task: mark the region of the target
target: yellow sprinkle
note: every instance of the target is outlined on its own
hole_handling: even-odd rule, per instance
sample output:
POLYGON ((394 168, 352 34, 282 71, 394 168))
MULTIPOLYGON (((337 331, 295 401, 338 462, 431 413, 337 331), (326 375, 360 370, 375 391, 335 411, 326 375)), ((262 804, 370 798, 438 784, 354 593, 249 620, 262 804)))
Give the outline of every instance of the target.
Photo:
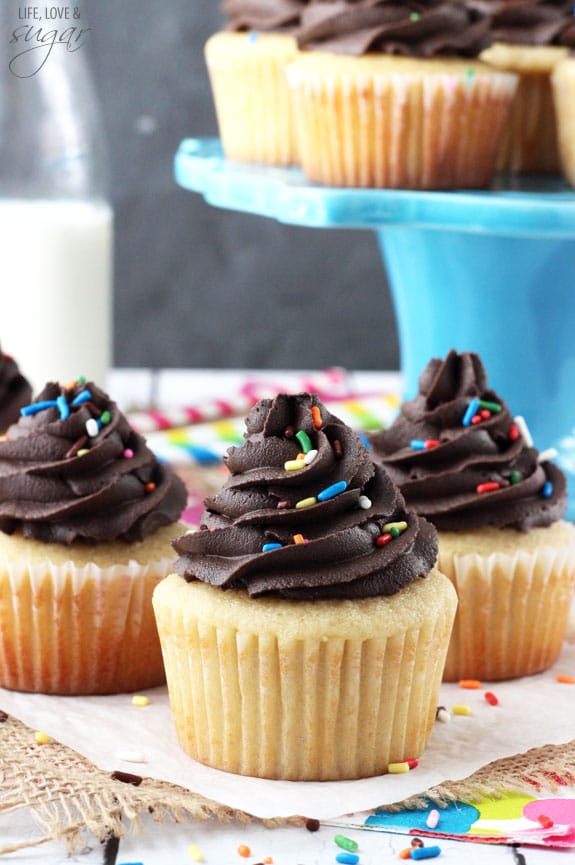
POLYGON ((147 706, 150 702, 148 697, 144 695, 134 695, 131 701, 134 706, 147 706))
POLYGON ((313 505, 317 503, 316 497, 308 497, 297 502, 295 505, 296 508, 305 508, 313 505))
POLYGON ((79 449, 77 452, 77 456, 82 456, 88 453, 89 453, 89 449, 83 448, 85 449, 79 449))
POLYGON ((388 764, 387 769, 388 773, 393 774, 398 774, 410 772, 410 768, 408 762, 397 762, 388 764))
POLYGON ((397 522, 392 522, 384 524, 383 529, 384 533, 390 532, 392 528, 397 528, 401 533, 407 529, 407 521, 399 521, 397 522))
POLYGON ((466 705, 459 704, 452 706, 452 715, 459 715, 468 716, 472 714, 470 707, 466 705))
POLYGON ((36 743, 40 745, 48 744, 51 740, 50 736, 46 733, 42 731, 36 731, 34 735, 36 743))
POLYGON ((203 855, 199 849, 194 843, 188 847, 188 853, 190 857, 193 861, 200 862, 204 861, 203 855))
POLYGON ((296 459, 294 460, 290 460, 284 463, 284 469, 287 471, 291 471, 300 470, 306 467, 303 459, 296 459))

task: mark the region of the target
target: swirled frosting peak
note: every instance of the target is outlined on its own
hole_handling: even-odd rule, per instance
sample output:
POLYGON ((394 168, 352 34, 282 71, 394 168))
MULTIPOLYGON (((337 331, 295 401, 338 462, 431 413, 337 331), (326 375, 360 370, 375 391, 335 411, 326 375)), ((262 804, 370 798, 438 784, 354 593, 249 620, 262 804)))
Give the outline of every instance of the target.
POLYGON ((229 23, 229 29, 236 31, 289 32, 294 30, 299 25, 302 9, 310 0, 225 0, 222 4, 222 10, 229 23))
POLYGON ((468 0, 478 13, 489 18, 491 41, 512 44, 540 46, 553 44, 571 46, 575 46, 575 24, 573 16, 573 0, 468 0))
POLYGON ((299 48, 355 55, 373 52, 424 57, 447 55, 473 57, 489 45, 489 18, 474 6, 473 0, 313 0, 302 14, 302 22, 297 34, 299 48))
POLYGON ((79 380, 63 387, 56 383, 48 383, 33 403, 22 408, 20 420, 9 428, 5 440, 0 441, 0 530, 9 534, 20 530, 23 536, 50 542, 140 540, 160 527, 176 521, 185 506, 186 494, 183 482, 156 460, 142 436, 133 430, 114 402, 94 384, 79 380))
POLYGON ((376 467, 360 438, 321 404, 316 395, 304 394, 293 395, 281 394, 274 399, 261 400, 248 415, 243 445, 229 449, 226 462, 231 474, 218 494, 207 500, 200 530, 173 541, 178 556, 176 571, 188 580, 200 580, 221 588, 244 587, 253 596, 270 593, 296 599, 351 598, 393 594, 420 575, 425 576, 434 565, 437 551, 435 530, 428 522, 406 511, 401 494, 381 467, 376 467))
POLYGON ((31 386, 22 374, 13 358, 0 350, 0 433, 5 431, 8 427, 18 419, 21 407, 30 401, 32 394, 31 386))
POLYGON ((478 355, 466 352, 459 354, 452 350, 445 359, 432 359, 421 375, 418 396, 403 404, 400 414, 391 426, 371 437, 375 459, 381 462, 399 486, 409 507, 426 517, 440 530, 462 530, 486 527, 507 527, 523 530, 536 526, 546 526, 562 517, 566 508, 566 484, 564 474, 532 445, 526 424, 522 418, 514 418, 505 404, 496 393, 488 388, 485 371, 478 355))

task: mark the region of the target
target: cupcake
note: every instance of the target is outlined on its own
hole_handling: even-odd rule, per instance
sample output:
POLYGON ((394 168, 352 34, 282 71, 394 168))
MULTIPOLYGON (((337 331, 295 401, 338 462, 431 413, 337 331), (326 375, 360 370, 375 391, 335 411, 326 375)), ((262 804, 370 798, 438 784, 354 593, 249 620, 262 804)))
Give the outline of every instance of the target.
POLYGON ((571 186, 575 187, 575 57, 569 57, 557 64, 552 73, 552 85, 554 105, 557 121, 558 144, 561 169, 571 186))
POLYGON ((439 546, 438 568, 451 579, 460 599, 446 664, 445 679, 451 681, 467 678, 494 680, 514 678, 548 669, 558 657, 564 640, 575 573, 575 526, 562 520, 566 507, 566 483, 564 475, 552 461, 553 452, 539 453, 532 443, 524 419, 512 416, 500 397, 488 387, 480 357, 472 353, 451 351, 444 360, 432 359, 420 377, 418 396, 402 405, 400 415, 388 429, 370 436, 374 458, 382 463, 401 490, 409 507, 432 522, 438 530, 439 546))
POLYGON ((184 527, 177 520, 187 501, 183 483, 155 459, 142 437, 134 432, 114 402, 95 385, 78 381, 63 387, 49 382, 34 402, 23 408, 20 420, 9 428, 5 440, 0 441, 0 686, 16 690, 61 694, 99 694, 138 690, 164 682, 163 666, 151 601, 153 587, 170 571, 174 557, 170 542, 184 527))
POLYGON ((556 117, 551 88, 551 74, 556 64, 568 54, 569 48, 575 47, 575 26, 572 0, 478 0, 469 1, 491 16, 491 39, 493 44, 480 54, 480 58, 497 69, 514 72, 519 75, 518 87, 504 131, 497 158, 497 170, 519 173, 556 173, 560 171, 556 117))
POLYGON ((221 6, 229 22, 228 29, 215 34, 206 42, 205 53, 224 155, 230 160, 287 166, 297 161, 290 97, 285 76, 285 67, 295 56, 297 49, 293 33, 307 0, 225 0, 221 6))
POLYGON ((476 59, 488 42, 488 19, 466 3, 450 0, 388 3, 383 0, 324 0, 311 3, 303 12, 297 36, 300 53, 288 70, 296 120, 301 167, 309 179, 317 183, 350 187, 385 187, 419 189, 484 188, 492 179, 498 145, 516 86, 516 75, 499 72, 476 59))
POLYGON ((171 706, 178 738, 184 750, 198 761, 233 773, 285 780, 329 780, 357 778, 385 773, 390 763, 416 758, 424 751, 434 720, 444 660, 457 599, 449 581, 435 569, 436 532, 427 521, 405 510, 403 499, 385 472, 374 465, 359 437, 323 406, 314 394, 282 395, 257 403, 248 416, 244 443, 226 454, 230 476, 218 494, 207 500, 201 528, 174 541, 177 571, 157 586, 153 600, 164 657, 171 706))
POLYGON ((30 401, 32 394, 31 386, 27 380, 22 374, 13 358, 0 350, 0 434, 3 434, 10 425, 18 420, 20 413, 20 408, 30 401))

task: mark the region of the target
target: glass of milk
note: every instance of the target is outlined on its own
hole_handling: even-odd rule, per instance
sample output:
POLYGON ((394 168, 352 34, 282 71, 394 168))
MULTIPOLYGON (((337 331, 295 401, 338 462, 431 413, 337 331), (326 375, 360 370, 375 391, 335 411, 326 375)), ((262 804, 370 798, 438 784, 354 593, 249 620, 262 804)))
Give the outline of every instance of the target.
POLYGON ((89 57, 92 33, 82 3, 57 0, 46 6, 12 2, 0 4, 0 344, 5 352, 13 356, 37 393, 48 380, 65 383, 82 375, 105 387, 111 356, 113 213, 107 198, 107 156, 96 91, 90 70, 89 57))

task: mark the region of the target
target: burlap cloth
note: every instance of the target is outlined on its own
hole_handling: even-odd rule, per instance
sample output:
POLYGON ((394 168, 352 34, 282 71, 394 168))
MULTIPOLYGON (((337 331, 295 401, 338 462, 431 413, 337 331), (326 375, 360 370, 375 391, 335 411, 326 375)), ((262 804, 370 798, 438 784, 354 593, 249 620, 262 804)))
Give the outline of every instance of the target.
MULTIPOLYGON (((64 841, 72 850, 83 846, 87 834, 94 835, 102 842, 111 835, 122 836, 127 830, 138 831, 141 814, 147 813, 160 823, 177 820, 205 821, 211 819, 223 822, 238 821, 244 823, 257 820, 246 812, 235 810, 177 786, 165 782, 134 776, 120 780, 99 769, 72 749, 56 742, 40 745, 36 743, 34 731, 14 718, 8 717, 0 724, 0 815, 28 808, 39 828, 37 839, 25 839, 17 845, 0 847, 0 855, 53 840, 64 841)), ((449 780, 408 800, 386 807, 392 811, 402 807, 421 807, 429 798, 440 806, 456 800, 475 802, 507 792, 525 792, 554 791, 562 785, 575 786, 575 740, 563 745, 533 749, 525 753, 492 762, 466 778, 459 780, 449 780)), ((305 823, 304 815, 299 818, 259 821, 271 826, 305 823)))

